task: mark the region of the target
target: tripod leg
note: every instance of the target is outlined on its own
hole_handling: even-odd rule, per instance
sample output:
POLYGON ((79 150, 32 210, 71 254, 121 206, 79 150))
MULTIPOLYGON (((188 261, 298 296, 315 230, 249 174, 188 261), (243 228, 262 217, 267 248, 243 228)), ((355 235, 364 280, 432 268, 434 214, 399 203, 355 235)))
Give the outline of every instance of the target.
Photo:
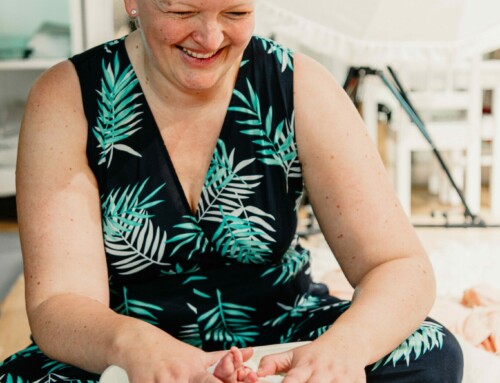
POLYGON ((433 152, 451 184, 456 191, 464 207, 464 216, 473 224, 484 224, 481 219, 472 213, 466 201, 461 189, 457 185, 449 169, 442 156, 429 134, 422 120, 409 100, 396 75, 392 69, 390 72, 396 83, 397 87, 393 85, 386 75, 381 71, 377 71, 377 73, 384 83, 395 97, 413 122, 417 127, 431 147, 433 152))

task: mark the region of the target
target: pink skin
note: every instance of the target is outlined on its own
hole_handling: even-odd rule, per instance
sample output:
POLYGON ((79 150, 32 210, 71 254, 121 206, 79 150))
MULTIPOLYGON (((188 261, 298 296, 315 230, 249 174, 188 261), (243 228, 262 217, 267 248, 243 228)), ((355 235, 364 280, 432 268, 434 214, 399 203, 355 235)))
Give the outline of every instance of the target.
POLYGON ((226 383, 255 383, 259 380, 257 374, 248 367, 243 364, 246 361, 252 356, 253 352, 252 348, 239 349, 236 347, 232 347, 228 353, 220 360, 215 369, 214 376, 226 383))
POLYGON ((154 83, 173 86, 184 92, 193 92, 207 91, 216 88, 229 73, 234 74, 238 67, 244 50, 250 40, 254 26, 253 12, 255 0, 171 0, 159 1, 159 6, 155 0, 124 0, 129 13, 136 8, 149 74, 154 83), (191 53, 202 55, 215 55, 205 58, 195 58, 191 53))

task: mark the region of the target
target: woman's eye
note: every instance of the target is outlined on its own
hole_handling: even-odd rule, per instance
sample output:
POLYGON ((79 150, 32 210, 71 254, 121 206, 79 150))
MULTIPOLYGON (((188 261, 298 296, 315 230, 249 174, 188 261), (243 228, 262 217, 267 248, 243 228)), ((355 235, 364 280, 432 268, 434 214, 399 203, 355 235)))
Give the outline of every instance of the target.
POLYGON ((196 13, 192 11, 182 11, 178 12, 170 11, 169 13, 173 15, 173 16, 180 17, 187 17, 192 16, 196 13))
POLYGON ((249 15, 251 13, 249 12, 228 12, 227 15, 234 18, 241 18, 249 15))

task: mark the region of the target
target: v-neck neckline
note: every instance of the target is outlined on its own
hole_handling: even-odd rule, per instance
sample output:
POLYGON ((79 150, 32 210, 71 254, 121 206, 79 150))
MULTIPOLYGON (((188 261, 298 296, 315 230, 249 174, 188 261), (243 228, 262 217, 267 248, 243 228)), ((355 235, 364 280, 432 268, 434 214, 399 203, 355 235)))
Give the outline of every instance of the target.
POLYGON ((125 38, 120 41, 127 61, 126 64, 131 66, 133 75, 137 78, 137 86, 140 94, 143 99, 142 108, 145 116, 152 122, 151 126, 147 126, 146 129, 151 129, 156 138, 163 145, 160 145, 164 159, 171 172, 177 191, 181 198, 185 211, 185 215, 191 216, 196 218, 199 210, 200 204, 205 188, 205 183, 210 170, 211 166, 218 143, 225 131, 229 128, 228 117, 229 111, 236 100, 235 90, 239 88, 243 76, 241 68, 247 54, 250 43, 245 50, 242 57, 234 85, 231 92, 230 100, 227 106, 223 122, 221 127, 214 147, 212 152, 212 156, 208 167, 204 177, 203 184, 194 211, 192 209, 187 196, 184 190, 176 169, 172 161, 170 154, 163 138, 156 120, 148 102, 141 83, 134 66, 131 60, 125 42, 125 38))

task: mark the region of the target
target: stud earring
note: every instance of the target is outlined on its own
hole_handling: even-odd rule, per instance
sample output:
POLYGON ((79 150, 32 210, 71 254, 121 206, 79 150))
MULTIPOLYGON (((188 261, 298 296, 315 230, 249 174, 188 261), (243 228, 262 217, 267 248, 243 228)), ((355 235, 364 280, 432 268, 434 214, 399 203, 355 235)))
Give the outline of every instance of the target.
POLYGON ((137 15, 137 11, 136 9, 132 9, 130 12, 132 17, 136 17, 137 15))

